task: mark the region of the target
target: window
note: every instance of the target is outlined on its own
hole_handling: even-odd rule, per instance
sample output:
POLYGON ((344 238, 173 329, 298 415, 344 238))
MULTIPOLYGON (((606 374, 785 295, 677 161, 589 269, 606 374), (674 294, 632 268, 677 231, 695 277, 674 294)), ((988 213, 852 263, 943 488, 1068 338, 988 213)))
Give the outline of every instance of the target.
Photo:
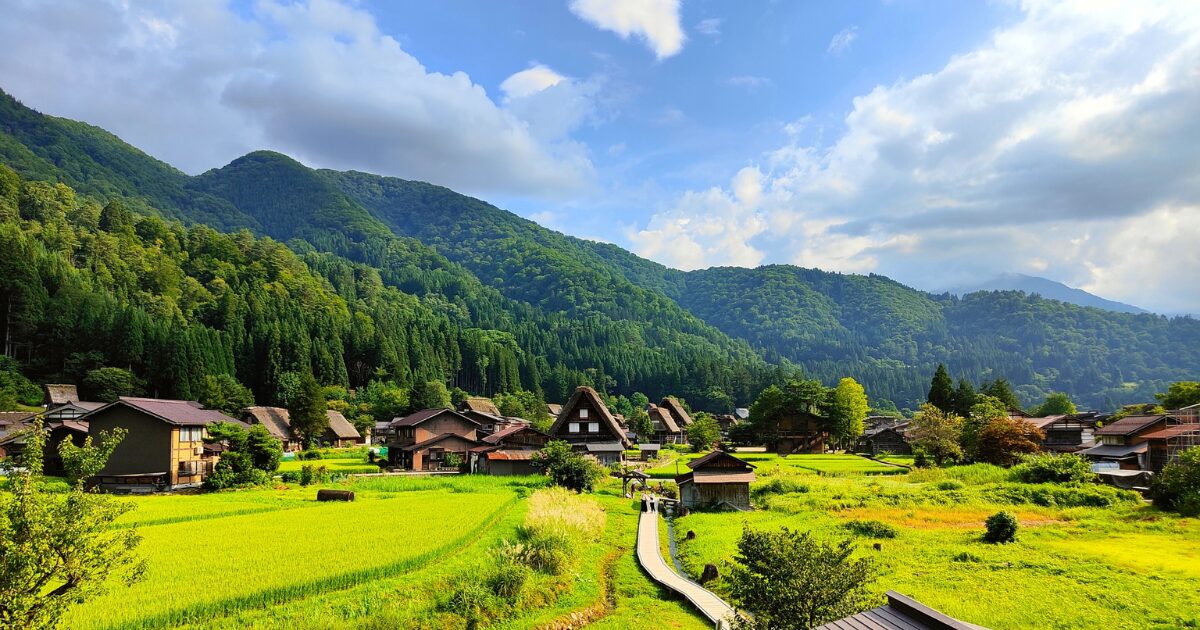
POLYGON ((580 423, 574 422, 568 423, 568 431, 571 433, 579 433, 580 429, 580 423))
POLYGON ((599 433, 599 423, 588 423, 588 433, 599 433))
POLYGON ((582 419, 586 419, 590 416, 588 414, 589 410, 585 408, 579 410, 579 418, 582 419))
POLYGON ((179 442, 200 442, 203 438, 203 427, 181 427, 179 430, 179 442))

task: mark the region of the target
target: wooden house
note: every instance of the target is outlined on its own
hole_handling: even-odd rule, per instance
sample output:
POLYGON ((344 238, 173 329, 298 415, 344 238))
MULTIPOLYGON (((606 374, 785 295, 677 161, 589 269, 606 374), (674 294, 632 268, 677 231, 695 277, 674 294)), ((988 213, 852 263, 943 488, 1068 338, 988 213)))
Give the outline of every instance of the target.
POLYGON ((206 409, 199 403, 192 401, 123 397, 79 418, 87 423, 89 435, 122 427, 128 433, 116 447, 104 468, 92 481, 105 489, 147 492, 198 486, 211 470, 212 460, 204 457, 204 439, 208 425, 220 422, 243 424, 218 411, 206 409))
POLYGON ((252 406, 243 410, 240 419, 247 424, 262 424, 272 436, 279 440, 285 452, 291 452, 303 450, 303 444, 301 439, 292 432, 290 414, 287 408, 262 406, 252 406))
POLYGON ((464 464, 468 462, 468 454, 471 449, 481 445, 478 440, 480 423, 452 409, 441 408, 422 410, 404 417, 394 419, 389 426, 390 440, 387 444, 390 466, 412 470, 444 470, 451 467, 446 465, 446 456, 451 453, 457 454, 464 464))
POLYGON ((549 435, 530 426, 513 424, 482 438, 483 444, 470 450, 472 472, 494 475, 529 475, 538 473, 530 464, 532 456, 550 440, 549 435))
POLYGON ((667 396, 662 399, 658 406, 666 410, 671 416, 675 423, 681 430, 686 432, 687 427, 691 426, 694 422, 690 415, 680 402, 675 397, 667 396))
POLYGON ((865 430, 858 440, 856 446, 856 451, 874 456, 884 454, 911 455, 912 451, 906 433, 908 423, 878 424, 873 428, 865 430))
MULTIPOLYGON (((47 420, 43 418, 43 430, 47 432, 47 438, 43 448, 42 459, 43 474, 56 476, 64 474, 63 462, 59 454, 59 444, 70 439, 76 446, 82 446, 88 434, 87 424, 73 420, 47 420)), ((0 412, 0 423, 14 422, 0 439, 0 458, 9 457, 18 462, 24 455, 25 447, 31 425, 37 414, 22 412, 0 412)))
POLYGON ((1145 415, 1125 417, 1094 431, 1099 444, 1078 452, 1094 462, 1098 468, 1118 468, 1126 470, 1144 470, 1147 465, 1148 444, 1145 435, 1168 428, 1168 415, 1145 415))
POLYGON ((44 396, 43 403, 47 410, 67 403, 76 402, 80 400, 76 386, 72 384, 43 384, 43 390, 44 396))
POLYGON ((667 408, 649 404, 647 411, 653 430, 653 440, 659 444, 682 444, 687 443, 686 428, 679 426, 671 412, 667 408))
POLYGON ((107 403, 84 401, 71 401, 51 408, 42 415, 47 422, 59 421, 74 420, 105 405, 107 403))
POLYGON ((587 387, 578 387, 564 407, 549 431, 551 438, 571 443, 575 451, 591 454, 606 465, 622 461, 625 449, 632 445, 625 432, 594 389, 587 387))
POLYGON ((818 626, 814 630, 987 630, 986 628, 952 618, 915 600, 894 591, 887 591, 884 605, 818 626))
POLYGON ((1094 445, 1095 441, 1095 429, 1100 417, 1097 412, 1086 412, 1084 413, 1059 415, 1036 418, 1028 418, 1024 420, 1043 430, 1045 437, 1041 444, 1042 450, 1062 453, 1067 452, 1076 452, 1094 445))
POLYGON ((740 422, 736 415, 732 414, 721 414, 714 417, 718 424, 719 430, 723 436, 727 436, 734 426, 740 422))
POLYGON ((749 485, 755 480, 754 466, 727 453, 718 450, 686 463, 691 472, 675 477, 679 492, 679 500, 685 509, 710 508, 729 508, 747 511, 750 507, 749 485))
POLYGON ((339 412, 335 410, 327 410, 328 426, 320 439, 323 445, 338 448, 343 448, 365 443, 365 439, 360 434, 358 430, 339 412))
POLYGON ((775 450, 778 454, 785 455, 799 453, 819 454, 825 452, 825 443, 828 438, 828 434, 825 430, 825 419, 811 412, 800 412, 783 416, 777 423, 775 439, 775 450))

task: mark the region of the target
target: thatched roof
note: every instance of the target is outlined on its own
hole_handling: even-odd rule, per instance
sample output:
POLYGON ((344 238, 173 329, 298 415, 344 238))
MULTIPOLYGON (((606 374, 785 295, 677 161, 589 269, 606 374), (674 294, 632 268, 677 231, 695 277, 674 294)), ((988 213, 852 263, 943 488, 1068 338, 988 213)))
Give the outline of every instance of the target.
POLYGON ((78 401, 79 397, 76 386, 72 384, 43 384, 44 396, 44 404, 50 407, 78 401))
POLYGON ((327 416, 329 420, 329 428, 327 434, 331 434, 338 439, 359 439, 361 436, 355 427, 339 412, 335 410, 327 410, 327 416))
POLYGON ((460 411, 473 411, 493 416, 501 416, 500 412, 492 400, 485 397, 467 397, 460 406, 460 411))
POLYGON ((668 409, 651 404, 648 408, 647 412, 651 421, 655 431, 664 431, 670 434, 676 434, 680 433, 680 429, 668 409))
POLYGON ((688 413, 677 399, 671 396, 667 396, 662 399, 659 406, 668 410, 678 427, 686 427, 693 424, 693 420, 688 413))
POLYGON ((591 408, 595 409, 603 426, 624 446, 628 447, 631 443, 625 431, 619 424, 598 394, 592 387, 580 386, 574 392, 563 408, 549 431, 550 435, 555 436, 559 435, 561 428, 567 421, 571 414, 585 399, 591 408))
POLYGON ((274 438, 285 441, 294 439, 290 424, 290 413, 286 408, 262 406, 252 406, 243 410, 242 419, 249 424, 262 424, 274 438))

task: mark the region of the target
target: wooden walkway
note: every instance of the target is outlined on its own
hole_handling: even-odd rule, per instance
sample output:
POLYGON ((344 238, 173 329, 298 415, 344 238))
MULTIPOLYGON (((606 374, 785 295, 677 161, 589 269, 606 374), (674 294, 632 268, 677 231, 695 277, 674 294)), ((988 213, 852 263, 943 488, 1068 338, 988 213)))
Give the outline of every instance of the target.
POLYGON ((643 501, 644 508, 639 517, 637 541, 637 556, 640 563, 652 578, 664 586, 682 595, 718 628, 727 628, 729 619, 735 616, 735 610, 716 595, 698 584, 679 575, 665 562, 660 551, 657 519, 659 518, 657 497, 644 494, 643 501))

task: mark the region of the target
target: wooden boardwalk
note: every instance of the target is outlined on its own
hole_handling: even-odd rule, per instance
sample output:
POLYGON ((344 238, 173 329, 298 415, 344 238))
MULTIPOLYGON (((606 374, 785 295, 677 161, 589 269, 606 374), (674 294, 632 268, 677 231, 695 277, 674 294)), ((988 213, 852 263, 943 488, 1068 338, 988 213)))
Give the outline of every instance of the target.
POLYGON ((640 563, 652 578, 664 586, 682 595, 718 628, 727 628, 727 621, 735 616, 735 610, 716 595, 698 584, 679 575, 665 562, 660 551, 657 519, 659 518, 657 498, 646 494, 643 499, 645 509, 640 513, 637 540, 637 556, 640 563))

